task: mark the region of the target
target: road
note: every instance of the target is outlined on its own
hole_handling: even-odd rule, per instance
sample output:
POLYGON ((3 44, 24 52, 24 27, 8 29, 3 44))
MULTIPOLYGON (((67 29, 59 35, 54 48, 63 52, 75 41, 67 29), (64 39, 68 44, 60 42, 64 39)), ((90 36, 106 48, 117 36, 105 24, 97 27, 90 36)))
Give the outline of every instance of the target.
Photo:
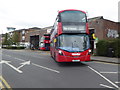
POLYGON ((2 69, 1 82, 5 83, 2 85, 0 85, 2 89, 2 87, 17 88, 99 88, 103 89, 104 88, 109 89, 107 88, 117 89, 119 85, 118 78, 118 65, 116 64, 107 63, 99 62, 92 61, 92 62, 72 63, 58 63, 53 60, 50 56, 49 52, 47 51, 41 51, 21 50, 4 50, 3 48, 2 53, 2 59, 0 63, 1 66, 2 64, 2 69))

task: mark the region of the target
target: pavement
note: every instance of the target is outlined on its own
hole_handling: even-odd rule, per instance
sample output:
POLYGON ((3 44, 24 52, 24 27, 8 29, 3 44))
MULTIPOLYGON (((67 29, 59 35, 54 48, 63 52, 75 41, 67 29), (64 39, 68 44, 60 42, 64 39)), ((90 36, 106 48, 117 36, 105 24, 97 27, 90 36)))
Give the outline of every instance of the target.
POLYGON ((93 61, 97 61, 110 63, 120 64, 120 58, 110 57, 97 56, 91 56, 91 60, 93 61))

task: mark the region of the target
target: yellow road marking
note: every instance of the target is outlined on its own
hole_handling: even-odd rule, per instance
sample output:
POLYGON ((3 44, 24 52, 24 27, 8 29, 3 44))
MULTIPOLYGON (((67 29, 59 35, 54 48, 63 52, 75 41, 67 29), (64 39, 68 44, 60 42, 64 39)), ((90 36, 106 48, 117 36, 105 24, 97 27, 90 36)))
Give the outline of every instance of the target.
POLYGON ((0 87, 1 89, 5 88, 2 83, 1 81, 0 83, 0 87))
POLYGON ((105 62, 101 62, 95 61, 95 63, 100 63, 113 65, 120 65, 120 64, 113 63, 105 62))
POLYGON ((10 86, 2 76, 0 76, 0 80, 5 84, 6 88, 10 88, 8 89, 12 90, 10 86))

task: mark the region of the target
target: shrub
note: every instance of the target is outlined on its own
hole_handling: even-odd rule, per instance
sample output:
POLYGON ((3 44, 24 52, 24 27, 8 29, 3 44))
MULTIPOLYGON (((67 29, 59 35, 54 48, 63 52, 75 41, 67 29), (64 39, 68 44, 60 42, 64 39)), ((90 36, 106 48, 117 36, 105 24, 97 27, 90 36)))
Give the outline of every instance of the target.
POLYGON ((20 47, 17 47, 17 49, 24 49, 26 48, 22 46, 18 46, 20 47))
POLYGON ((113 47, 115 50, 115 55, 116 57, 120 57, 120 39, 116 39, 115 41, 114 39, 113 47))
POLYGON ((103 56, 111 56, 120 57, 120 39, 113 39, 109 40, 101 40, 97 43, 96 47, 97 45, 97 55, 103 56), (113 53, 112 51, 113 49, 113 53), (110 55, 110 54, 111 54, 112 55, 110 55))
POLYGON ((7 47, 3 47, 1 48, 8 49, 25 49, 25 47, 21 46, 5 46, 7 47))
POLYGON ((97 55, 104 56, 108 55, 107 54, 108 42, 109 41, 104 40, 100 40, 96 45, 97 49, 96 50, 97 55))

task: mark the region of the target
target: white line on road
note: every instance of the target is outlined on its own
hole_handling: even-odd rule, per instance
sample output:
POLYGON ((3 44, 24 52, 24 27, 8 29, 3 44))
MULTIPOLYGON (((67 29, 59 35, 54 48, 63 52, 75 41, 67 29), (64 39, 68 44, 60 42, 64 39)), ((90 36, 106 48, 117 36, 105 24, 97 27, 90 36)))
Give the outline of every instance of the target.
POLYGON ((108 79, 100 73, 91 67, 89 65, 88 68, 89 68, 100 76, 104 79, 110 83, 115 87, 118 89, 120 89, 118 86, 108 79))
MULTIPOLYGON (((43 66, 33 63, 31 64, 41 68, 46 69, 50 71, 56 72, 57 73, 61 73, 58 71, 53 69, 43 66)), ((20 61, 27 61, 19 58, 14 57, 14 59, 16 59, 20 61)), ((17 68, 15 68, 19 70, 19 68, 21 68, 23 65, 22 66, 17 68)))
POLYGON ((15 57, 14 59, 16 59, 20 61, 27 61, 19 58, 17 58, 15 57))
POLYGON ((120 82, 117 81, 114 83, 119 84, 120 82))
POLYGON ((25 61, 25 60, 18 58, 5 54, 5 56, 11 57, 20 61, 25 61))
POLYGON ((1 61, 4 61, 5 65, 6 64, 15 70, 20 73, 21 73, 23 72, 12 65, 8 63, 10 62, 3 60, 1 61))
POLYGON ((101 73, 112 74, 118 74, 118 72, 99 72, 101 73))
POLYGON ((46 69, 50 71, 56 72, 57 73, 61 73, 59 71, 49 68, 39 65, 33 63, 31 64, 41 68, 46 69))
POLYGON ((30 61, 26 61, 20 64, 22 65, 17 68, 18 69, 19 69, 26 65, 30 65, 30 61))
POLYGON ((12 57, 10 55, 4 54, 5 56, 12 57))
MULTIPOLYGON (((52 71, 57 73, 61 73, 59 71, 49 68, 43 66, 33 63, 31 64, 34 65, 38 67, 52 71)), ((21 61, 27 61, 22 59, 17 58, 14 58, 21 61)))
POLYGON ((107 85, 101 84, 99 85, 107 88, 115 88, 107 85))
MULTIPOLYGON (((41 68, 46 69, 50 71, 56 72, 57 73, 61 73, 59 71, 49 68, 48 68, 44 66, 39 65, 34 63, 31 64, 41 68)), ((14 58, 21 61, 27 61, 22 59, 17 58, 14 58)))
POLYGON ((2 60, 1 59, 0 64, 12 62, 10 61, 2 60))

